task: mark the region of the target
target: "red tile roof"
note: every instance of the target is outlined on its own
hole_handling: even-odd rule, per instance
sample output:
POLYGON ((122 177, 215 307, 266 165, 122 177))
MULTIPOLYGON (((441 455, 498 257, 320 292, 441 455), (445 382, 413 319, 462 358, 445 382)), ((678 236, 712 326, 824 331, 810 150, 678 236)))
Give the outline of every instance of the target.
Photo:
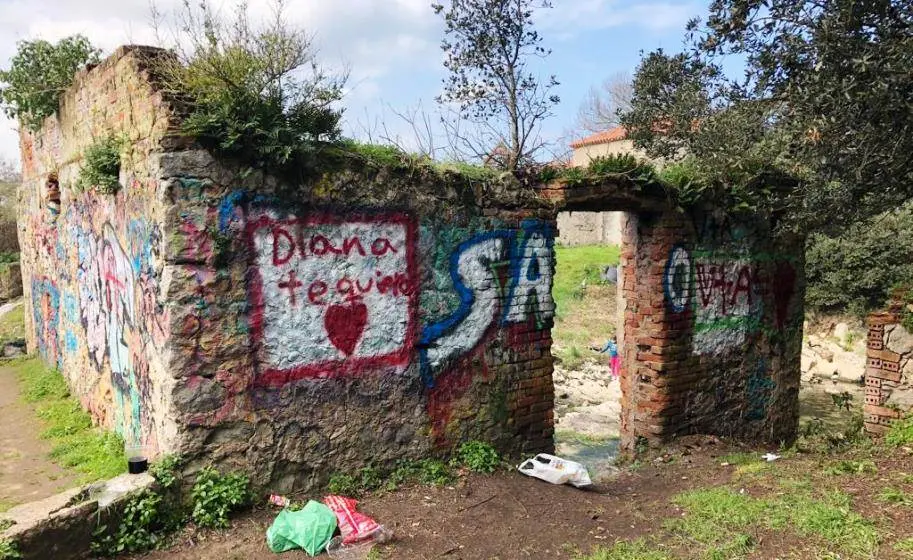
POLYGON ((627 130, 622 126, 618 126, 609 130, 600 132, 575 141, 570 144, 570 148, 578 148, 586 146, 609 143, 617 141, 624 140, 627 136, 627 130))

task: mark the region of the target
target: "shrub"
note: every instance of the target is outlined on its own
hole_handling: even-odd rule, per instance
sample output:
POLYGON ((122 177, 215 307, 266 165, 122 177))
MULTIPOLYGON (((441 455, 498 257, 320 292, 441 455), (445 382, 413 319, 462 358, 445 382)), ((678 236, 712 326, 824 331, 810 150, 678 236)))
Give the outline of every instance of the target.
POLYGON ((439 486, 451 483, 454 478, 453 474, 446 464, 440 460, 432 459, 425 459, 418 462, 418 478, 421 483, 439 486))
POLYGON ((656 171, 652 164, 644 160, 640 160, 632 154, 614 154, 606 156, 599 156, 591 160, 588 166, 588 170, 592 175, 624 174, 633 180, 642 181, 650 181, 656 179, 656 171))
POLYGON ((83 165, 76 185, 82 190, 89 190, 93 188, 99 192, 107 194, 115 194, 119 187, 120 159, 120 152, 124 141, 113 134, 97 140, 86 149, 83 154, 83 165))
POLYGON ((10 211, 12 215, 8 219, 4 216, 6 208, 0 209, 0 256, 1 262, 19 262, 20 247, 18 239, 18 233, 15 212, 16 201, 14 197, 10 204, 10 211))
POLYGON ((831 236, 816 234, 809 237, 806 248, 807 304, 812 309, 829 313, 846 312, 861 315, 867 311, 883 306, 893 286, 913 282, 913 201, 891 212, 852 225, 839 235, 831 236))
POLYGON ((500 458, 498 453, 490 444, 477 441, 469 441, 463 443, 458 449, 455 456, 456 463, 469 469, 474 472, 491 473, 500 465, 500 458))
POLYGON ((155 461, 150 466, 150 473, 164 489, 172 489, 180 479, 180 469, 182 462, 180 456, 169 454, 161 457, 155 461))
POLYGON ((0 539, 0 560, 13 560, 22 558, 16 543, 7 539, 0 539))
POLYGON ((279 2, 274 20, 261 29, 254 29, 248 22, 246 5, 240 4, 235 21, 222 21, 204 0, 199 5, 186 3, 183 18, 187 36, 177 47, 178 57, 160 60, 164 81, 172 91, 191 100, 191 111, 183 124, 184 132, 195 137, 205 146, 223 156, 234 158, 246 165, 296 179, 314 166, 314 158, 321 142, 338 139, 341 111, 333 107, 341 97, 345 76, 331 76, 317 64, 310 38, 302 31, 288 27, 279 2))
POLYGON ((164 510, 162 497, 158 494, 149 490, 145 490, 136 496, 130 499, 125 506, 121 520, 116 531, 109 533, 106 525, 101 525, 96 529, 91 547, 94 553, 105 556, 113 556, 123 553, 131 553, 151 550, 161 543, 163 532, 175 528, 166 521, 168 517, 164 510))
POLYGON ((0 96, 5 114, 11 118, 18 118, 28 130, 37 131, 47 117, 53 115, 58 109, 60 96, 72 83, 76 72, 87 65, 99 62, 100 50, 92 46, 88 39, 81 35, 73 35, 53 44, 43 40, 17 42, 17 53, 13 56, 9 70, 0 70, 0 81, 7 85, 0 89, 0 96))
POLYGON ((355 496, 359 495, 361 491, 358 479, 350 474, 340 473, 334 473, 331 477, 328 486, 328 490, 331 494, 349 496, 355 496))
POLYGON ((191 516, 194 522, 201 527, 225 528, 229 526, 228 517, 230 513, 248 504, 251 500, 248 476, 237 473, 222 475, 212 467, 206 467, 199 472, 191 493, 193 508, 191 516))

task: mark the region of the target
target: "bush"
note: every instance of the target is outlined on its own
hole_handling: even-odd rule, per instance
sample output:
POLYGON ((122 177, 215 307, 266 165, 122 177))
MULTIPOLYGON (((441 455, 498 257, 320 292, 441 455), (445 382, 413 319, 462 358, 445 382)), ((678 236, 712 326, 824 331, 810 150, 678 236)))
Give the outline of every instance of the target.
POLYGON ((119 525, 116 531, 110 534, 104 524, 96 529, 91 547, 93 553, 104 556, 113 556, 124 553, 131 553, 147 551, 159 546, 165 533, 176 528, 165 508, 162 496, 149 490, 144 490, 127 502, 119 525))
POLYGON ((21 558, 17 543, 7 539, 0 539, 0 560, 13 560, 21 558))
POLYGON ((83 154, 83 165, 76 185, 82 190, 89 190, 93 188, 99 192, 107 194, 115 194, 119 187, 120 159, 120 152, 123 144, 123 140, 113 135, 109 135, 96 141, 87 148, 83 154))
POLYGON ((0 91, 0 96, 5 114, 11 118, 17 118, 29 130, 38 131, 47 117, 55 114, 58 109, 60 96, 72 83, 76 72, 87 65, 99 62, 100 50, 93 47, 87 38, 81 35, 73 35, 53 44, 43 40, 17 42, 17 52, 12 59, 10 69, 0 71, 0 82, 7 84, 0 91))
POLYGON ((806 267, 807 283, 806 302, 811 309, 829 313, 847 312, 858 315, 883 306, 894 286, 913 282, 913 201, 895 210, 872 219, 853 224, 838 236, 812 235, 807 242, 806 255, 806 267))
POLYGON ((249 504, 251 498, 248 476, 237 473, 222 475, 212 467, 206 467, 199 472, 190 496, 193 504, 192 519, 199 527, 227 528, 229 524, 228 519, 229 514, 249 504))
POLYGON ((500 464, 500 457, 496 450, 489 444, 477 441, 463 442, 457 451, 454 459, 456 463, 467 468, 472 471, 476 472, 489 473, 494 472, 500 464))
POLYGON ((599 156, 591 160, 588 166, 588 171, 593 175, 624 174, 633 180, 642 181, 653 181, 656 177, 656 173, 655 169, 651 163, 647 161, 641 160, 632 154, 613 154, 605 156, 599 156))
POLYGON ((183 124, 184 132, 195 137, 205 146, 222 156, 234 158, 246 165, 295 179, 314 166, 314 158, 321 142, 338 140, 341 112, 333 106, 341 98, 345 77, 331 76, 318 66, 310 39, 304 32, 287 27, 278 4, 275 20, 260 30, 251 27, 243 3, 233 22, 222 21, 204 0, 195 10, 196 4, 185 3, 184 26, 188 31, 185 43, 190 48, 177 48, 180 57, 161 60, 164 79, 170 90, 191 100, 191 111, 183 124))
MULTIPOLYGON (((19 262, 20 247, 18 239, 18 231, 15 216, 11 217, 13 218, 0 220, 0 258, 0 262, 19 262)), ((13 201, 13 208, 15 208, 15 201, 13 201)))
POLYGON ((358 479, 352 475, 344 473, 334 473, 331 477, 328 484, 328 490, 331 494, 349 496, 355 496, 360 495, 361 491, 358 479))
POLYGON ((180 470, 182 463, 180 456, 169 454, 159 458, 151 464, 149 469, 150 473, 162 487, 167 490, 172 488, 179 482, 181 474, 180 470))

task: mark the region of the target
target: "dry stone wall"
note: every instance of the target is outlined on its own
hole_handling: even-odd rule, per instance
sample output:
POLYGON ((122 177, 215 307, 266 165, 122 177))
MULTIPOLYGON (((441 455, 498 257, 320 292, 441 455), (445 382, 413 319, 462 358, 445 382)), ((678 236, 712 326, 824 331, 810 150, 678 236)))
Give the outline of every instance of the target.
POLYGON ((446 452, 463 440, 482 439, 513 455, 553 449, 551 329, 555 311, 551 295, 558 210, 629 210, 623 264, 623 434, 629 446, 643 438, 656 442, 684 433, 706 432, 766 439, 786 438, 796 426, 803 281, 800 244, 774 243, 764 224, 728 222, 707 212, 687 216, 668 207, 662 189, 638 188, 620 178, 586 186, 523 186, 510 175, 480 182, 426 167, 388 169, 349 153, 305 183, 292 186, 260 173, 245 173, 177 135, 175 109, 158 93, 143 61, 158 51, 123 49, 78 80, 64 98, 59 117, 48 121, 40 134, 21 137, 26 176, 20 195, 22 247, 30 348, 63 370, 75 394, 100 423, 114 428, 130 443, 186 456, 195 467, 207 464, 250 472, 256 484, 281 492, 315 486, 336 472, 446 452), (113 131, 129 137, 116 196, 74 190, 82 153, 92 139, 113 131), (62 193, 59 213, 47 204, 41 187, 50 173, 59 175, 62 193))

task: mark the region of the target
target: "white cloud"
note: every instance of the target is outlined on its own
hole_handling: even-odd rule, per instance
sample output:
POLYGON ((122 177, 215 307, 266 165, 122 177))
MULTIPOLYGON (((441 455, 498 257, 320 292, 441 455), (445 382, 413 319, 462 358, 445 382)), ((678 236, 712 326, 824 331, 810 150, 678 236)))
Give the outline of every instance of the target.
MULTIPOLYGON (((301 25, 314 35, 320 59, 330 66, 351 69, 351 101, 368 102, 380 93, 378 79, 404 69, 421 72, 436 68, 439 61, 437 46, 440 34, 439 24, 427 0, 293 0, 286 2, 285 20, 301 25)), ((18 40, 41 38, 53 41, 78 32, 88 36, 93 43, 109 52, 121 44, 152 44, 156 42, 148 0, 124 0, 116 3, 105 0, 0 0, 0 65, 6 67, 18 40)), ((18 158, 18 139, 11 121, 0 118, 0 157, 18 158)), ((253 22, 272 16, 272 3, 267 0, 251 0, 249 15, 253 22)), ((179 0, 156 0, 157 9, 165 15, 173 14, 180 5, 179 0)), ((231 0, 223 2, 216 0, 212 4, 225 16, 231 16, 236 4, 231 0)), ((172 36, 173 21, 165 20, 162 31, 166 39, 172 36)))
POLYGON ((583 0, 563 0, 555 3, 555 7, 549 10, 544 17, 540 15, 542 29, 546 32, 558 33, 565 39, 571 38, 581 31, 627 26, 642 28, 655 32, 683 29, 686 22, 703 8, 703 4, 693 1, 679 1, 673 0, 655 1, 583 0))
MULTIPOLYGON (((345 100, 348 127, 351 133, 353 117, 364 115, 389 115, 382 98, 394 107, 403 108, 422 98, 430 109, 439 86, 437 75, 442 72, 440 42, 444 25, 430 7, 431 0, 286 0, 285 19, 312 32, 321 62, 330 67, 350 69, 349 93, 345 100)), ((76 33, 86 34, 92 42, 109 52, 121 44, 154 44, 156 39, 151 23, 150 0, 0 0, 0 67, 6 67, 18 40, 40 38, 55 40, 76 33)), ((692 2, 673 0, 555 0, 555 8, 541 13, 537 21, 548 41, 570 39, 586 31, 630 26, 656 32, 681 27, 690 15, 699 11, 692 2)), ((18 158, 18 140, 11 121, 0 119, 0 157, 18 158)), ((256 21, 271 16, 271 2, 267 0, 250 0, 250 19, 256 21)), ((162 14, 173 14, 183 0, 153 0, 162 14)), ((235 0, 209 0, 225 16, 231 17, 236 5, 235 0)), ((168 38, 174 25, 166 23, 162 33, 168 38)))

